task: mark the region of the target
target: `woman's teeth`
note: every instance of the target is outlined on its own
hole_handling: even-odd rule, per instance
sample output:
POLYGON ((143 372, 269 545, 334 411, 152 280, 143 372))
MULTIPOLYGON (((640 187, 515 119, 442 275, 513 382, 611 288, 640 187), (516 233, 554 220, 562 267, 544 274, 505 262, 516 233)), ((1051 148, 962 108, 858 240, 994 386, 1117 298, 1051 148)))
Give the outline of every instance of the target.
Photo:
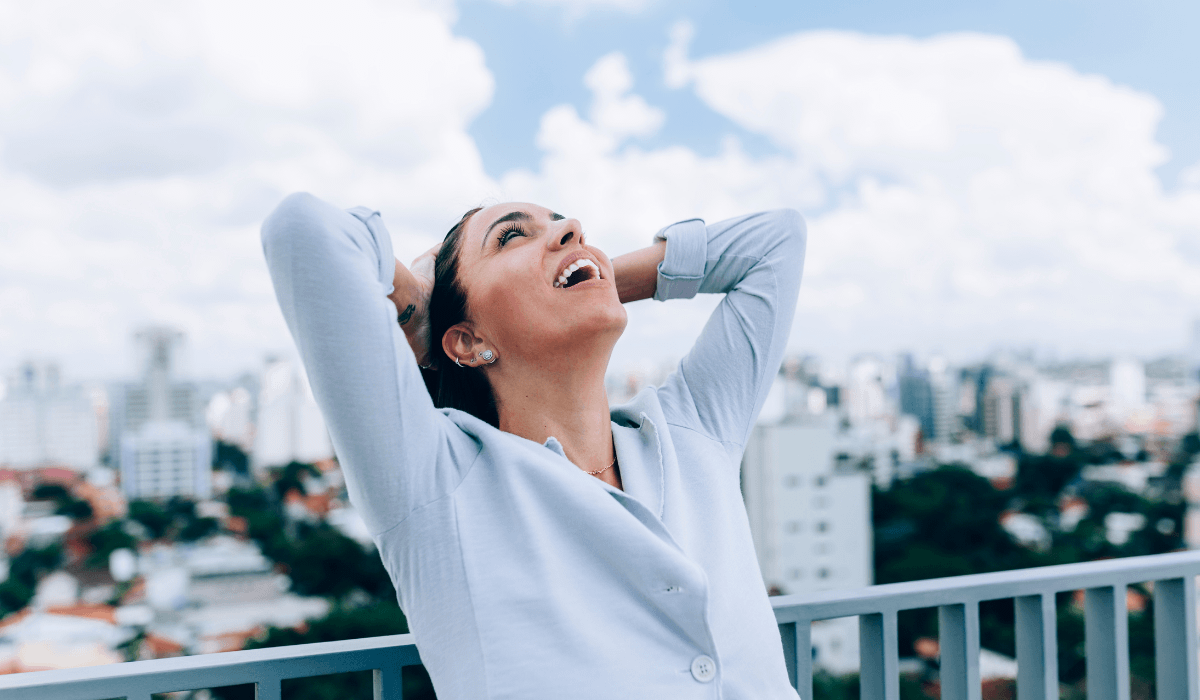
POLYGON ((554 284, 557 289, 566 286, 571 275, 581 268, 591 268, 593 274, 588 279, 599 277, 599 269, 593 261, 585 258, 581 258, 564 269, 554 284))

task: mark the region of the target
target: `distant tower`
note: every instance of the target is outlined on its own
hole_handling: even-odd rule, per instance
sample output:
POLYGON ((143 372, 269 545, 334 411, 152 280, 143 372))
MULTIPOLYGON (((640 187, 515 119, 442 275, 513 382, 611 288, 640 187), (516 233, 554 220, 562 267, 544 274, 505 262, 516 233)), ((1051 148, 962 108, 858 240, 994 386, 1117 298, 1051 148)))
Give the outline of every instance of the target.
POLYGON ((1120 358, 1111 364, 1109 376, 1110 386, 1110 416, 1119 425, 1123 425, 1133 412, 1146 404, 1146 375, 1143 363, 1133 358, 1120 358))
POLYGON ((148 327, 134 334, 142 355, 142 380, 123 386, 121 406, 114 414, 113 431, 118 437, 122 489, 128 498, 169 498, 175 496, 206 498, 211 494, 211 440, 200 417, 196 388, 192 384, 175 381, 175 351, 185 337, 178 330, 167 327, 148 327))
POLYGON ((933 423, 933 430, 929 436, 938 442, 945 443, 949 442, 955 426, 955 414, 958 401, 956 377, 954 373, 950 372, 946 360, 940 357, 935 357, 930 363, 930 377, 933 423))
POLYGON ((916 418, 926 439, 931 440, 936 436, 934 398, 929 373, 916 367, 911 356, 905 355, 901 360, 898 381, 900 413, 916 418))

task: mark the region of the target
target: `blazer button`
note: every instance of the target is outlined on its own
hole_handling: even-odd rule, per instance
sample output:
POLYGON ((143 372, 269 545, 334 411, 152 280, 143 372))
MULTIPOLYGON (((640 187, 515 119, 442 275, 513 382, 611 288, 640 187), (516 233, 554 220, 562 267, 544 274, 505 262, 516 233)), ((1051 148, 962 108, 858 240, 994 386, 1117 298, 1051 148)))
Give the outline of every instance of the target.
POLYGON ((716 665, 714 660, 706 655, 700 655, 695 658, 691 665, 691 672, 695 680, 706 683, 712 681, 716 673, 716 665))

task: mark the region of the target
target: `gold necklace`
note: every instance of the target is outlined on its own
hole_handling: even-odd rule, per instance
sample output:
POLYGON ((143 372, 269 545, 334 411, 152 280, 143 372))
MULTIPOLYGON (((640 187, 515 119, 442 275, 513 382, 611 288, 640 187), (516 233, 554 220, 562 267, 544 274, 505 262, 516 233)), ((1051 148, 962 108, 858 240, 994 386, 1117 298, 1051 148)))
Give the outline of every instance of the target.
POLYGON ((614 459, 612 463, 604 468, 593 471, 585 471, 589 475, 596 476, 601 474, 614 466, 616 462, 616 458, 614 455, 614 459))

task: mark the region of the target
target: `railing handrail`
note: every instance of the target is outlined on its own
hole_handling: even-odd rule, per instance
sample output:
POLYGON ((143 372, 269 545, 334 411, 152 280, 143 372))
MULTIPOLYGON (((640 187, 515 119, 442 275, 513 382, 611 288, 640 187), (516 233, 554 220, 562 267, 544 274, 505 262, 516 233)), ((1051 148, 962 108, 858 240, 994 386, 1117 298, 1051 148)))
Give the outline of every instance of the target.
MULTIPOLYGON (((1054 594, 1064 591, 1085 590, 1089 697, 1098 700, 1129 700, 1127 629, 1124 586, 1154 580, 1156 661, 1160 700, 1200 700, 1197 660, 1195 576, 1200 575, 1200 550, 880 585, 860 589, 776 597, 772 599, 793 684, 809 699, 812 686, 811 621, 860 616, 861 692, 866 700, 898 700, 897 612, 928 607, 938 608, 942 658, 943 698, 979 700, 979 603, 986 600, 1014 598, 1018 665, 1018 695, 1024 700, 1050 700, 1058 697, 1054 594)), ((151 694, 254 682, 258 700, 279 700, 283 679, 372 670, 376 700, 401 700, 402 667, 421 663, 412 634, 377 637, 0 676, 4 700, 91 700, 124 696, 128 700, 151 700, 151 694)))
POLYGON ((151 694, 208 687, 277 681, 294 678, 386 668, 396 670, 403 666, 420 664, 419 655, 413 634, 404 634, 147 660, 95 666, 0 675, 0 687, 4 700, 130 697, 149 698, 151 694))
POLYGON ((950 603, 976 603, 984 601, 1142 582, 1196 575, 1200 566, 1200 550, 1187 551, 1002 571, 870 586, 861 588, 771 597, 777 620, 782 623, 804 620, 813 621, 866 614, 932 607, 950 603))

